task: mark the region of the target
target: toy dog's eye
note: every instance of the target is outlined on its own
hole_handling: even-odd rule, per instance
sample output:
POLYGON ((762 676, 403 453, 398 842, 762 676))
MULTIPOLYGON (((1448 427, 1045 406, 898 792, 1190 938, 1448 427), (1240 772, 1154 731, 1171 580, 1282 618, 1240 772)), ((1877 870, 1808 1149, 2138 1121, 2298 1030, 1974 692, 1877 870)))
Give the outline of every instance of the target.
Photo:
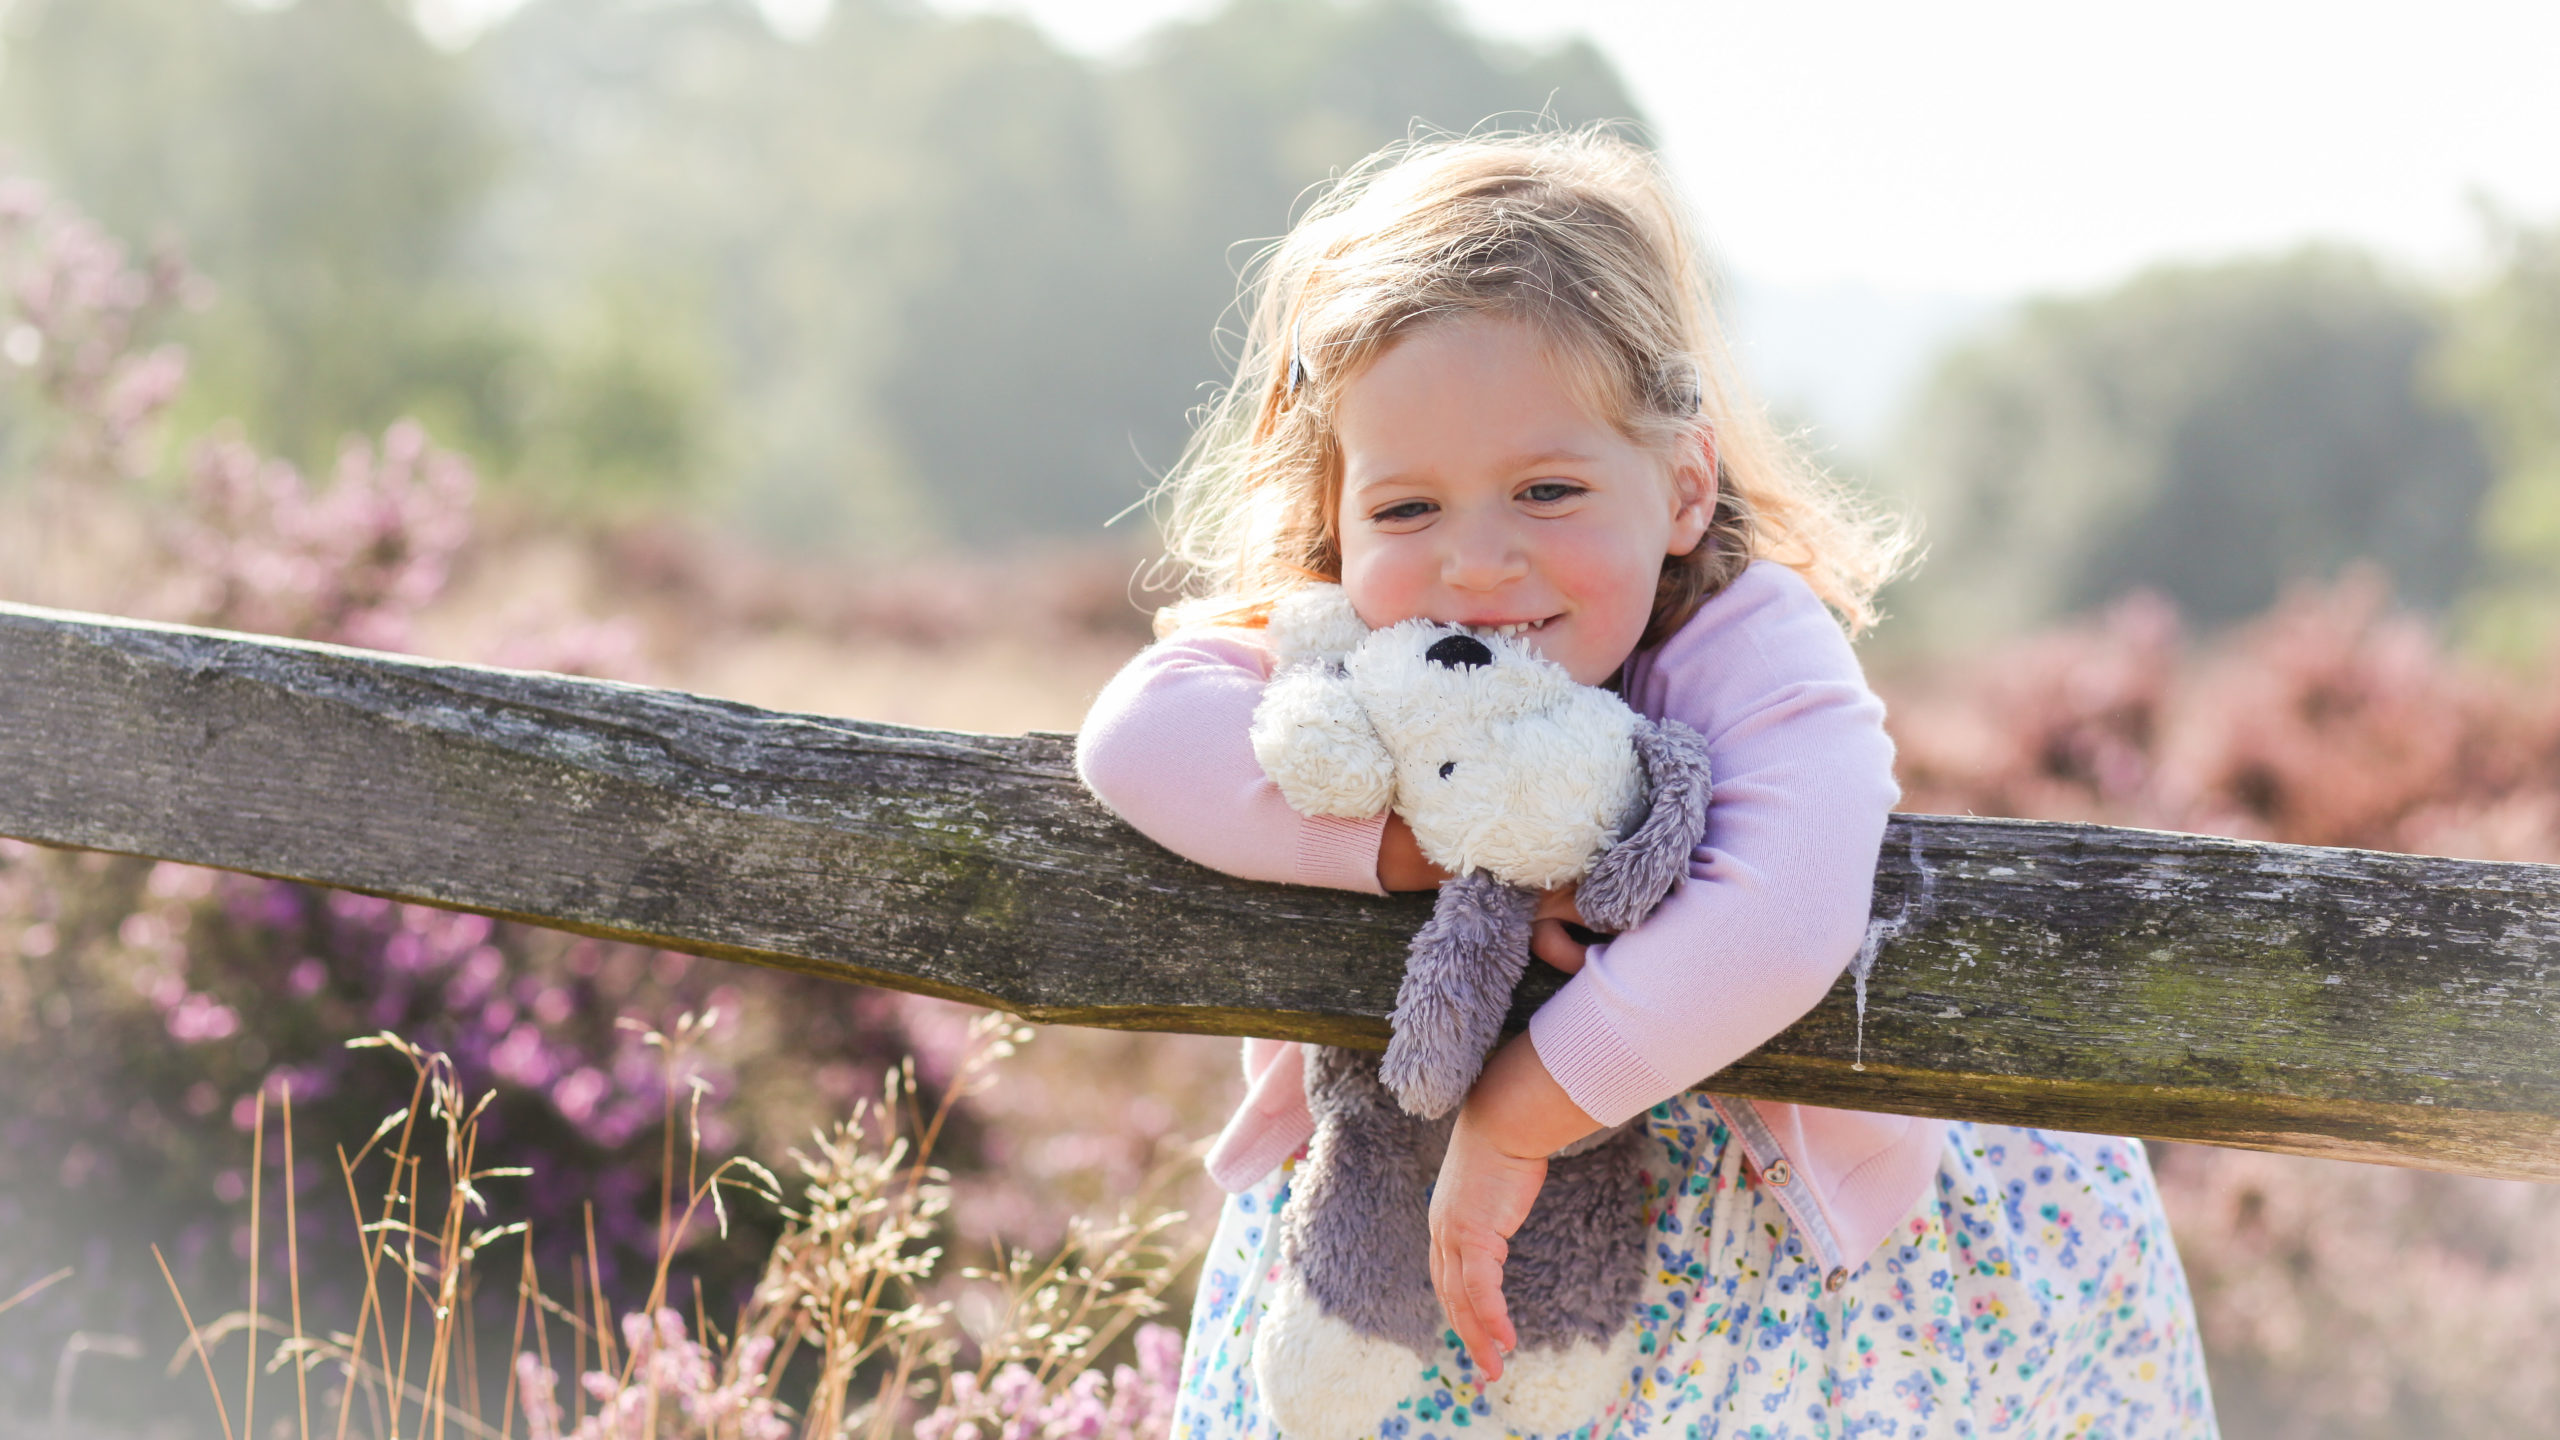
POLYGON ((1426 659, 1447 668, 1480 667, 1492 664, 1493 654, 1483 642, 1470 635, 1460 633, 1446 636, 1431 645, 1426 652, 1426 659))
POLYGON ((1449 761, 1442 764, 1438 770, 1439 777, 1443 779, 1449 778, 1455 769, 1455 761, 1449 761))

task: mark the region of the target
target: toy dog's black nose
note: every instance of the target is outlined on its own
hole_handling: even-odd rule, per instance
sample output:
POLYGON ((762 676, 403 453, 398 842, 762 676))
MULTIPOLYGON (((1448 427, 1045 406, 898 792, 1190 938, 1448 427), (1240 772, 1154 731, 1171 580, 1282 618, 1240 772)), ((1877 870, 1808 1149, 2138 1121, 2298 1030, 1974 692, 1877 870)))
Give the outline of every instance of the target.
POLYGON ((1459 633, 1449 635, 1432 644, 1426 652, 1426 659, 1441 666, 1451 668, 1487 666, 1493 662, 1492 652, 1483 642, 1472 636, 1459 633))

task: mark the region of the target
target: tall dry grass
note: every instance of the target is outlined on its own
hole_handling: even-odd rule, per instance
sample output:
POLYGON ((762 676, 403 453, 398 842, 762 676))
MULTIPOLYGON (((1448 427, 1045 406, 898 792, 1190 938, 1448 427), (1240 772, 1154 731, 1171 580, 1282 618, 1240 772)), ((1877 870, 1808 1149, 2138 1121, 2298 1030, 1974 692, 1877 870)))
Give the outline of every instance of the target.
MULTIPOLYGON (((280 1241, 260 1224, 271 1173, 291 1174, 300 1148, 289 1089, 252 1127, 249 1247, 285 1246, 286 1296, 262 1295, 253 1262, 244 1304, 201 1323, 174 1279, 168 1284, 190 1339, 171 1362, 199 1368, 224 1436, 454 1436, 539 1440, 775 1440, 858 1437, 864 1440, 1160 1440, 1169 1433, 1181 1340, 1147 1321, 1194 1256, 1165 1238, 1184 1218, 1140 1198, 1109 1224, 1074 1223, 1064 1244, 1046 1256, 997 1248, 995 1264, 943 1273, 951 1178, 931 1157, 961 1103, 991 1087, 1031 1031, 992 1013, 972 1020, 955 1079, 927 1101, 911 1065, 793 1154, 793 1185, 745 1156, 705 1163, 694 1087, 682 1147, 667 1148, 659 1262, 641 1302, 621 1308, 594 1279, 593 1231, 566 1276, 540 1274, 529 1224, 497 1221, 496 1187, 528 1171, 481 1164, 481 1127, 493 1096, 464 1090, 449 1059, 386 1033, 348 1043, 397 1055, 411 1067, 411 1098, 352 1150, 334 1145, 332 1165, 344 1191, 343 1229, 366 1280, 354 1316, 324 1321, 305 1310, 298 1228, 288 1212, 280 1241), (718 1320, 698 1283, 685 1294, 675 1272, 686 1234, 701 1226, 725 1229, 738 1202, 778 1207, 785 1225, 747 1301, 718 1320), (483 1332, 491 1295, 508 1299, 505 1341, 483 1332)), ((714 1021, 688 1015, 671 1034, 645 1033, 673 1073, 714 1021)), ((289 1213, 296 1201, 290 1184, 276 1186, 289 1213)))

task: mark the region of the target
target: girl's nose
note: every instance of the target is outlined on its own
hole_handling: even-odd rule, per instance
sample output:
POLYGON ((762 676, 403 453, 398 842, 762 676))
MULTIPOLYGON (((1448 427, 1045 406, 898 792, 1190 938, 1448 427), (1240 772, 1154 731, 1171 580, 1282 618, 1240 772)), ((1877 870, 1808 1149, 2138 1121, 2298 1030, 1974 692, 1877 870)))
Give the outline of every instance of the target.
POLYGON ((1527 575, 1528 556, 1513 528, 1497 519, 1463 520, 1443 526, 1442 582, 1455 590, 1492 590, 1527 575))

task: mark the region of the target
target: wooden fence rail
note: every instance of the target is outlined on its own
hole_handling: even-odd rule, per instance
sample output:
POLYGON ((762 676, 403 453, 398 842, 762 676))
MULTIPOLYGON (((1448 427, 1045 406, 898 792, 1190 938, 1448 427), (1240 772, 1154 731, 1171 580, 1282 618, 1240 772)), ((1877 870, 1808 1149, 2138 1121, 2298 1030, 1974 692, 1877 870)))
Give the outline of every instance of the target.
MULTIPOLYGON (((0 605, 0 835, 326 884, 675 949, 969 1000, 1056 1022, 1381 1044, 1406 942, 1426 903, 1234 881, 1173 857, 1123 826, 1080 790, 1063 735, 985 736, 777 713, 685 693, 0 605)), ((1714 1079, 1713 1088, 1765 1098, 2181 1139, 2511 1177, 2560 1180, 2560 867, 2467 862, 2087 826, 1901 815, 1887 832, 1875 899, 1878 946, 1863 996, 1851 978, 1800 1023, 1714 1079)), ((1553 984, 1523 988, 1524 1014, 1553 984)))

